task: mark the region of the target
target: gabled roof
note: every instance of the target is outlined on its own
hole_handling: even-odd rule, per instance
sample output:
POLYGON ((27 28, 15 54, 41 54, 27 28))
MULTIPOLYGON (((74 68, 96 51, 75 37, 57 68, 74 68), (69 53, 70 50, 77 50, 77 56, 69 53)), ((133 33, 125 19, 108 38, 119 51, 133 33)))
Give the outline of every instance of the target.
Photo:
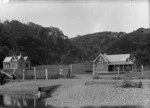
POLYGON ((28 56, 26 56, 24 57, 23 58, 25 62, 28 58, 28 56))
POLYGON ((93 62, 96 62, 97 60, 100 56, 104 58, 103 59, 107 62, 108 62, 108 60, 104 55, 100 53, 93 62))
POLYGON ((18 58, 16 59, 21 60, 19 59, 23 56, 21 55, 20 55, 16 57, 18 58))
POLYGON ((3 62, 10 62, 12 59, 12 57, 6 57, 3 62))
POLYGON ((121 62, 122 60, 122 62, 127 60, 130 56, 130 54, 120 54, 116 55, 104 55, 108 60, 110 62, 121 62))
POLYGON ((110 63, 113 64, 121 64, 124 63, 122 64, 130 63, 132 62, 128 62, 126 61, 130 56, 130 54, 123 54, 109 55, 103 54, 99 54, 99 56, 97 56, 97 58, 92 62, 94 62, 101 56, 105 61, 110 63))
MULTIPOLYGON (((13 56, 9 56, 11 57, 6 57, 3 62, 11 62, 11 61, 13 57, 13 56)), ((20 56, 14 56, 18 58, 16 59, 19 60, 20 60, 22 56, 23 55, 18 55, 20 56)), ((26 56, 22 58, 25 60, 27 60, 28 56, 26 56)))

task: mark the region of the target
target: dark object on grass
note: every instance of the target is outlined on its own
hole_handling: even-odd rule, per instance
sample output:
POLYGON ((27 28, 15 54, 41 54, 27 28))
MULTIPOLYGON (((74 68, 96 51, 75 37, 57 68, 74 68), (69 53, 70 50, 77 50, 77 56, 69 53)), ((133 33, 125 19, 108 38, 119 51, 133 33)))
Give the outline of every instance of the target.
POLYGON ((121 85, 120 87, 123 88, 142 88, 143 85, 141 81, 139 82, 134 82, 128 81, 124 81, 121 85))

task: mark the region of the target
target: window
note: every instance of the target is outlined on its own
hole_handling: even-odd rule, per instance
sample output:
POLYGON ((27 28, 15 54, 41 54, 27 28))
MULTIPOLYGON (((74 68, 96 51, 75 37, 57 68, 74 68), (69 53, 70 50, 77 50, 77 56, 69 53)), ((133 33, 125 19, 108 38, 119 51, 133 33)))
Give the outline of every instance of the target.
POLYGON ((17 69, 17 63, 12 63, 12 67, 13 69, 17 69))
POLYGON ((104 67, 103 63, 99 63, 99 70, 102 70, 104 67))

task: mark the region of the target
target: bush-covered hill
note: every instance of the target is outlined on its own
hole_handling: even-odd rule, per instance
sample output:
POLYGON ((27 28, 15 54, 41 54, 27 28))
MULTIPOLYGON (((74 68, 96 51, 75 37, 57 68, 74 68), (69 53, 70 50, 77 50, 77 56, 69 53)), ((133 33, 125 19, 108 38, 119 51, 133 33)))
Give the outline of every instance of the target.
POLYGON ((82 51, 83 57, 84 62, 86 59, 87 61, 92 60, 101 52, 102 53, 106 53, 105 51, 110 47, 112 43, 113 43, 125 35, 125 33, 123 32, 118 33, 112 32, 99 32, 97 33, 89 34, 81 36, 77 36, 77 37, 71 39, 71 40, 73 44, 74 45, 78 47, 78 48, 82 51))
POLYGON ((32 65, 36 65, 53 64, 65 63, 66 64, 72 62, 78 62, 79 59, 80 61, 80 52, 76 46, 73 46, 67 36, 64 35, 62 31, 55 27, 43 27, 39 25, 32 23, 25 24, 20 22, 16 20, 11 20, 13 21, 9 21, 1 22, 0 25, 0 65, 2 68, 2 61, 4 60, 5 56, 12 56, 13 54, 17 54, 16 55, 21 53, 24 55, 28 55, 32 62, 32 65))
POLYGON ((93 60, 101 51, 101 53, 114 54, 121 54, 130 53, 134 56, 136 57, 136 62, 139 64, 146 64, 144 65, 150 64, 150 29, 139 28, 139 29, 130 33, 126 33, 122 32, 118 33, 114 32, 101 32, 90 34, 85 35, 76 37, 71 39, 72 43, 76 46, 82 51, 84 60, 89 60, 87 61, 93 60))
POLYGON ((150 64, 150 29, 139 28, 139 29, 130 33, 118 32, 120 33, 114 32, 99 32, 75 37, 70 39, 66 36, 63 33, 59 28, 53 27, 44 27, 31 22, 26 24, 18 21, 17 20, 14 20, 10 21, 0 22, 0 67, 2 67, 2 63, 5 57, 7 56, 11 56, 14 54, 19 55, 20 53, 23 55, 28 55, 32 63, 32 65, 36 65, 59 64, 63 64, 76 63, 89 61, 93 61, 95 58, 99 53, 116 54, 130 53, 136 57, 136 59, 137 63, 142 64, 150 64))

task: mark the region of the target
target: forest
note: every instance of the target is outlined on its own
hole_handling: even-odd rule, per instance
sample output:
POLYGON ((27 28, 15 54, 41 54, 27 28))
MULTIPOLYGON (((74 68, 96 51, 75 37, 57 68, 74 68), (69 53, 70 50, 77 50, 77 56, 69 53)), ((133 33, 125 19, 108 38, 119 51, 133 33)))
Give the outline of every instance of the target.
POLYGON ((136 62, 139 64, 150 65, 150 29, 143 28, 139 28, 131 33, 106 31, 83 35, 79 35, 73 38, 67 38, 70 36, 66 36, 59 28, 50 26, 51 27, 44 27, 40 25, 36 24, 32 22, 27 23, 23 23, 19 21, 15 20, 7 20, 3 22, 0 22, 0 67, 2 67, 2 63, 5 57, 7 56, 18 55, 20 54, 29 56, 30 59, 33 67, 35 65, 59 64, 81 63, 82 62, 93 61, 95 58, 99 53, 116 54, 122 54, 129 53, 136 58, 136 62))

